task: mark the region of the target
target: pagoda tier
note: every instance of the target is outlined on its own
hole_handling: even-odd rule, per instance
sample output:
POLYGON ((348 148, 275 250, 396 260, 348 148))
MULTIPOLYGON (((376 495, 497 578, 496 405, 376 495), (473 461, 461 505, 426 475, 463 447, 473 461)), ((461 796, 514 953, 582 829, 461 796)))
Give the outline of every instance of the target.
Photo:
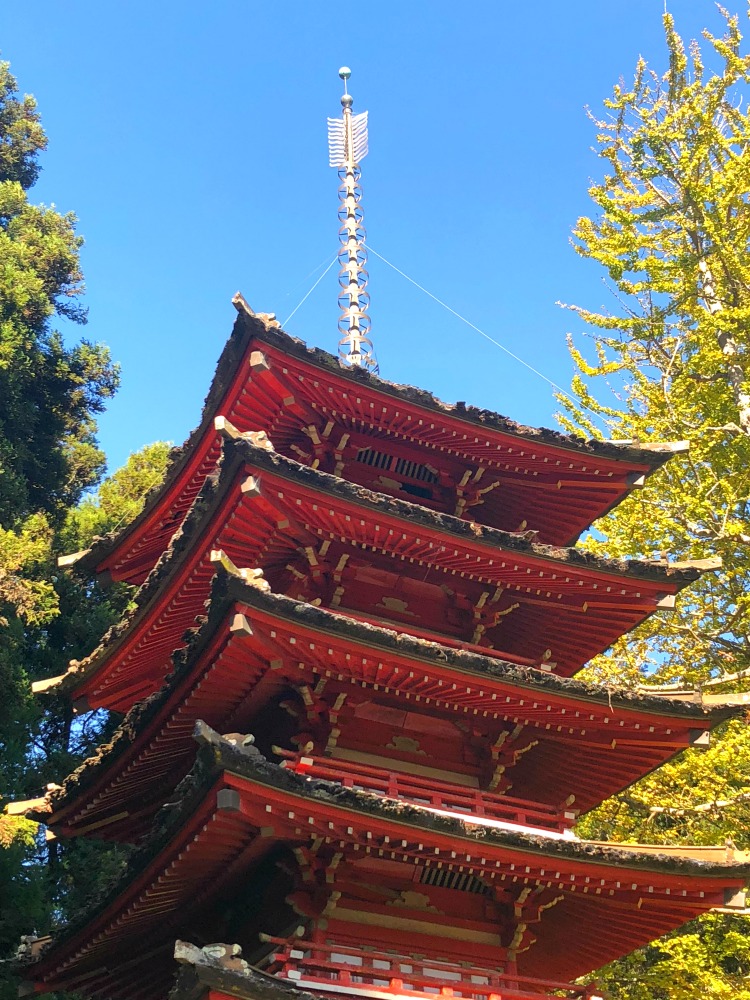
POLYGON ((252 732, 263 755, 280 759, 288 769, 442 810, 562 833, 584 812, 689 746, 708 742, 708 728, 744 709, 714 707, 709 713, 699 704, 601 689, 481 655, 412 638, 268 592, 225 571, 219 563, 206 622, 193 635, 187 648, 174 657, 175 668, 167 686, 130 712, 107 745, 27 814, 61 836, 84 835, 116 840, 137 840, 146 834, 164 798, 191 767, 194 756, 193 725, 199 717, 221 732, 252 732))
POLYGON ((730 849, 683 849, 683 853, 591 843, 509 829, 488 820, 474 823, 330 782, 308 779, 266 761, 254 747, 244 748, 199 724, 195 735, 201 746, 196 765, 158 819, 153 837, 134 855, 124 876, 106 900, 47 946, 38 941, 25 974, 40 993, 67 990, 109 1000, 155 1000, 168 992, 175 936, 203 944, 218 940, 236 941, 250 962, 299 987, 351 995, 354 989, 378 997, 381 984, 399 981, 398 993, 427 992, 430 982, 466 997, 502 993, 497 984, 513 989, 527 977, 559 983, 585 973, 717 906, 741 912, 747 859, 730 849))
POLYGON ((535 664, 568 676, 657 609, 674 607, 675 593, 699 576, 699 569, 604 559, 583 551, 538 544, 527 535, 485 527, 372 492, 274 453, 264 438, 254 435, 254 443, 241 437, 227 440, 219 481, 209 478, 169 551, 145 583, 137 600, 137 610, 108 636, 97 651, 62 677, 36 686, 35 690, 62 688, 89 707, 124 711, 162 685, 171 657, 206 600, 212 573, 211 550, 222 548, 235 564, 261 570, 275 591, 434 640, 476 649, 526 665, 535 664))
POLYGON ((90 550, 61 561, 140 585, 159 558, 218 460, 221 445, 213 429, 214 416, 222 414, 242 431, 266 431, 278 452, 382 493, 416 501, 430 509, 511 531, 524 527, 537 532, 542 543, 570 545, 596 519, 620 501, 684 444, 627 446, 523 427, 494 413, 460 404, 448 407, 423 390, 388 383, 360 368, 342 368, 334 357, 284 334, 272 317, 255 316, 240 296, 235 298, 239 316, 221 358, 205 404, 202 421, 183 447, 176 451, 164 485, 149 499, 142 514, 122 531, 96 543, 90 550))
MULTIPOLYGON (((293 985, 294 979, 284 980, 257 970, 242 958, 242 949, 236 944, 213 944, 199 948, 186 942, 176 941, 174 957, 180 967, 168 1000, 301 1000, 340 1000, 340 984, 332 980, 312 992, 293 985)), ((374 996, 387 1000, 406 994, 414 1000, 436 1000, 434 980, 447 970, 449 974, 444 981, 455 982, 453 969, 445 969, 442 962, 423 962, 427 975, 416 973, 413 959, 405 962, 392 953, 378 955, 371 952, 355 955, 344 952, 341 957, 369 960, 379 972, 376 989, 360 985, 364 980, 357 968, 351 970, 352 983, 346 990, 346 996, 374 996), (389 972, 396 973, 392 978, 385 978, 389 972)), ((524 977, 509 985, 508 979, 493 970, 483 970, 483 975, 473 976, 472 989, 464 991, 450 987, 451 992, 438 995, 466 997, 470 1000, 483 1000, 494 996, 498 1000, 539 1000, 548 990, 555 989, 554 997, 566 997, 572 1000, 603 1000, 595 986, 583 986, 552 982, 524 977)))

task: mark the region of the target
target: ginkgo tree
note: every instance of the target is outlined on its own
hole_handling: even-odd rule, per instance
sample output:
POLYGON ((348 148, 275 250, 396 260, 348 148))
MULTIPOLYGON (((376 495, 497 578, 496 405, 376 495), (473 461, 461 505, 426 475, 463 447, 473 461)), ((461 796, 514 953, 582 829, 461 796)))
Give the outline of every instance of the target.
MULTIPOLYGON (((684 595, 676 613, 657 615, 590 665, 592 675, 607 684, 658 685, 667 690, 694 687, 713 694, 736 693, 750 687, 750 207, 750 54, 744 54, 739 18, 721 10, 726 25, 721 38, 704 31, 704 43, 685 46, 669 13, 663 17, 669 65, 663 74, 638 61, 632 84, 616 86, 602 116, 593 116, 603 176, 589 189, 595 212, 578 220, 573 236, 576 252, 604 268, 612 295, 607 312, 570 306, 584 326, 584 340, 570 339, 575 369, 572 399, 559 396, 562 423, 570 430, 631 440, 690 441, 690 451, 675 458, 597 526, 585 544, 609 555, 654 557, 670 561, 720 555, 722 569, 708 573, 684 595)), ((690 751, 586 817, 583 833, 601 838, 664 843, 731 843, 750 849, 750 738, 743 722, 728 723, 706 751, 690 751)), ((696 996, 750 999, 750 926, 747 919, 717 913, 611 967, 603 976, 613 998, 632 1000, 687 1000, 696 996)))

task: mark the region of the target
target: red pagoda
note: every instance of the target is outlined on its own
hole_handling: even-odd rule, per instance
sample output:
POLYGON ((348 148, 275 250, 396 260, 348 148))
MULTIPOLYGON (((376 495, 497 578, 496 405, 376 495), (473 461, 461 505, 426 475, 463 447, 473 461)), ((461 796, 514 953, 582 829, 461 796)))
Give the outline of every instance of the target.
POLYGON ((139 586, 133 609, 89 657, 36 690, 65 692, 79 711, 102 708, 126 714, 111 740, 47 796, 22 808, 57 837, 93 837, 138 845, 121 880, 96 906, 52 939, 24 943, 28 992, 70 991, 100 1000, 334 1000, 339 997, 375 1000, 529 1000, 557 996, 594 999, 598 990, 571 981, 714 908, 742 912, 749 860, 730 847, 677 849, 583 841, 572 831, 577 817, 690 746, 706 744, 710 729, 737 711, 732 704, 600 689, 571 679, 584 663, 651 614, 675 607, 676 594, 713 565, 606 560, 574 547, 580 533, 685 446, 623 445, 534 430, 467 405, 446 406, 425 392, 380 380, 370 343, 358 162, 366 151, 366 122, 344 94, 342 119, 329 123, 332 158, 341 178, 341 347, 339 359, 294 340, 236 296, 237 322, 220 360, 199 427, 174 455, 165 481, 130 527, 63 561, 71 567, 139 586))

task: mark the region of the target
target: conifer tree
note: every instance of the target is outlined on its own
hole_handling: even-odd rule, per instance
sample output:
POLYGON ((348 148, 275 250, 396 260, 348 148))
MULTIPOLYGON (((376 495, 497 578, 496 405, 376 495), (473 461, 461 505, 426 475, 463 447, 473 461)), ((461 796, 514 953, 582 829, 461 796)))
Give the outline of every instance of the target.
MULTIPOLYGON (((663 17, 669 64, 663 76, 639 61, 632 84, 616 86, 602 119, 596 119, 598 151, 606 175, 589 189, 597 214, 578 220, 574 233, 576 251, 604 268, 612 294, 609 312, 571 306, 585 325, 594 349, 571 342, 576 404, 560 396, 565 427, 619 439, 692 442, 688 456, 676 458, 604 520, 586 544, 614 556, 657 556, 673 561, 719 555, 724 565, 685 592, 676 613, 657 615, 592 664, 591 673, 603 682, 628 685, 695 686, 713 694, 747 689, 750 678, 750 128, 750 55, 744 53, 738 18, 722 11, 726 30, 721 38, 704 31, 704 55, 696 42, 686 48, 669 13, 663 17)), ((707 751, 690 751, 586 817, 581 831, 597 838, 670 844, 731 842, 750 849, 750 739, 743 723, 725 724, 707 751)), ((750 929, 746 918, 712 915, 610 967, 604 978, 614 1000, 690 1000, 696 996, 750 1000, 750 929)))
POLYGON ((97 482, 103 469, 103 455, 94 441, 95 417, 117 386, 118 372, 105 347, 84 341, 67 348, 52 324, 55 319, 83 323, 87 316, 78 302, 83 289, 79 260, 80 239, 75 232, 75 217, 30 203, 27 192, 39 176, 39 155, 47 143, 33 97, 20 97, 7 63, 0 63, 0 340, 0 618, 4 627, 0 636, 0 746, 3 750, 0 784, 3 794, 16 794, 26 767, 24 751, 30 710, 27 680, 20 651, 28 629, 42 629, 57 613, 59 599, 47 570, 54 531, 62 525, 67 507, 78 502, 84 490, 97 482))
POLYGON ((77 502, 83 491, 99 479, 105 463, 94 437, 94 419, 118 385, 118 372, 105 346, 83 340, 68 349, 52 325, 53 318, 80 324, 86 322, 86 313, 79 301, 84 289, 78 254, 83 240, 75 232, 75 216, 30 203, 27 192, 39 175, 38 155, 47 145, 34 100, 28 96, 20 97, 7 63, 0 63, 0 261, 0 397, 3 406, 0 415, 0 525, 10 529, 32 513, 42 512, 59 521, 67 507, 77 502))
POLYGON ((81 499, 101 478, 105 459, 96 442, 96 417, 117 387, 118 372, 105 346, 82 341, 68 347, 53 323, 85 323, 86 315, 79 302, 83 289, 75 216, 30 203, 28 193, 39 173, 39 155, 47 144, 34 99, 20 96, 7 63, 0 63, 0 692, 0 998, 16 998, 9 961, 22 933, 45 932, 93 896, 121 861, 119 852, 86 844, 46 844, 35 824, 2 814, 3 800, 33 797, 70 772, 93 745, 107 721, 99 715, 74 721, 68 704, 39 704, 30 695, 30 681, 64 672, 70 659, 88 655, 108 626, 118 619, 129 596, 125 587, 104 592, 95 583, 58 573, 56 553, 85 547, 93 536, 124 525, 139 509, 147 490, 161 481, 168 450, 165 445, 151 445, 102 486, 96 497, 81 499))

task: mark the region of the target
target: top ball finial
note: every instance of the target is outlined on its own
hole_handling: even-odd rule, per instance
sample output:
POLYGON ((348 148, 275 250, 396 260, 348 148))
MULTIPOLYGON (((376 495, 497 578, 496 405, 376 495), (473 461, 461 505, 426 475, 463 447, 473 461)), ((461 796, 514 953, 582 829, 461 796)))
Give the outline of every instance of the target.
POLYGON ((351 69, 346 66, 342 66, 337 73, 342 80, 347 81, 351 76, 351 69))

